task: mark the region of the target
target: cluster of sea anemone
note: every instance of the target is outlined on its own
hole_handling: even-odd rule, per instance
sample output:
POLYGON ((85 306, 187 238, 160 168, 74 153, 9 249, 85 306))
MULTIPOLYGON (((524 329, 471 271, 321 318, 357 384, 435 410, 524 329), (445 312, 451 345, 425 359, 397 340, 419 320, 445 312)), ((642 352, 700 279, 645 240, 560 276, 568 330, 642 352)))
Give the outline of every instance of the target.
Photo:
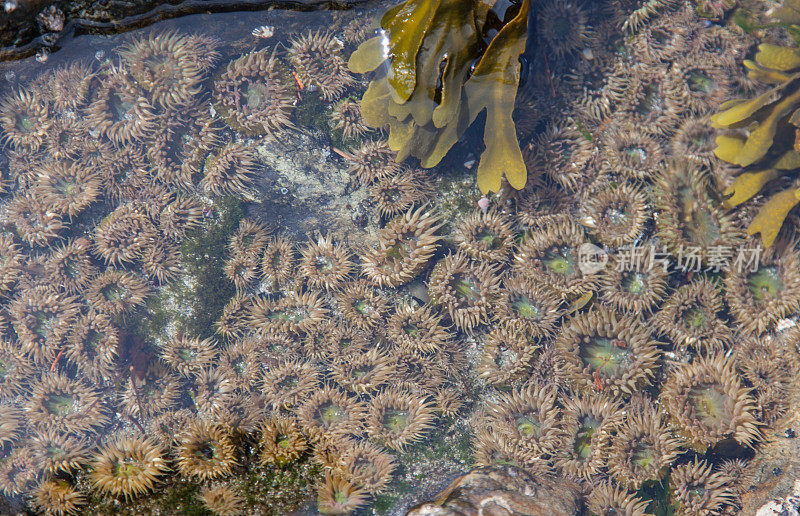
POLYGON ((767 251, 743 237, 749 213, 727 213, 716 191, 731 174, 711 152, 708 114, 744 84, 730 55, 743 53, 750 39, 702 22, 692 10, 663 2, 615 2, 613 10, 562 0, 536 3, 547 70, 521 87, 536 91, 527 101, 540 104, 525 147, 529 186, 453 213, 451 200, 433 195, 434 175, 400 163, 380 131, 369 130, 351 96, 364 89, 346 68, 344 51, 367 37, 364 30, 307 32, 279 45, 236 56, 215 72, 221 44, 208 36, 166 32, 130 37, 108 63, 66 65, 16 89, 0 101, 0 129, 5 142, 0 243, 0 490, 7 497, 27 496, 37 511, 74 514, 92 497, 125 504, 174 481, 197 484, 196 503, 219 515, 242 512, 246 495, 231 478, 248 469, 287 472, 299 464, 313 464, 319 511, 349 513, 385 495, 398 475, 409 475, 409 460, 463 417, 470 421, 474 464, 513 464, 538 474, 567 476, 581 487, 591 513, 647 514, 653 487, 667 481, 671 502, 685 514, 717 514, 739 503, 731 459, 747 455, 787 409, 796 356, 791 318, 800 308, 797 242, 787 239, 767 251), (368 192, 380 225, 369 249, 331 230, 296 239, 252 210, 231 229, 216 275, 227 285, 212 333, 190 333, 168 324, 164 335, 142 336, 137 321, 152 313, 170 287, 197 280, 186 272, 185 237, 221 222, 215 216, 220 196, 249 197, 262 167, 255 138, 275 138, 297 129, 299 108, 313 97, 329 120, 334 161, 368 192), (760 252, 760 263, 736 267, 740 243, 760 252), (585 267, 586 244, 611 256, 598 267, 585 267), (658 10, 670 9, 681 25, 673 31, 658 10), (612 29, 621 25, 635 34, 615 40, 612 29))

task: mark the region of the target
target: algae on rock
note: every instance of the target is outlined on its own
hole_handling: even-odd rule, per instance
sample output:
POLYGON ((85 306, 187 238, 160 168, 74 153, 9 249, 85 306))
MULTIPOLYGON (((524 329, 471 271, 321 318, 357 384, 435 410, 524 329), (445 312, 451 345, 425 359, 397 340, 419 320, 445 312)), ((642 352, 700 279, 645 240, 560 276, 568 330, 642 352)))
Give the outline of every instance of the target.
POLYGON ((527 173, 518 141, 512 115, 521 69, 519 57, 525 50, 530 2, 523 0, 516 15, 502 27, 486 48, 483 41, 490 5, 481 0, 408 0, 385 13, 381 20, 381 34, 363 43, 350 57, 350 70, 357 73, 376 73, 362 99, 362 114, 368 125, 378 127, 389 126, 389 147, 397 153, 398 162, 414 155, 426 169, 437 165, 481 112, 486 111, 484 138, 485 148, 478 167, 478 185, 482 192, 499 191, 504 174, 512 188, 524 188, 527 173))
MULTIPOLYGON (((760 82, 773 85, 771 89, 752 99, 734 100, 724 103, 721 111, 711 117, 713 127, 735 130, 717 137, 715 153, 722 160, 743 167, 753 167, 740 175, 724 193, 728 198, 725 206, 734 207, 754 197, 769 183, 800 167, 800 74, 800 49, 761 43, 753 61, 745 60, 744 65, 749 69, 748 76, 760 82)), ((760 209, 748 228, 748 234, 760 233, 764 246, 771 246, 777 237, 782 225, 792 208, 800 202, 800 185, 795 181, 791 187, 772 195, 760 209)), ((800 0, 788 0, 775 14, 782 22, 792 24, 788 32, 800 44, 800 27, 794 24, 800 23, 800 0)))

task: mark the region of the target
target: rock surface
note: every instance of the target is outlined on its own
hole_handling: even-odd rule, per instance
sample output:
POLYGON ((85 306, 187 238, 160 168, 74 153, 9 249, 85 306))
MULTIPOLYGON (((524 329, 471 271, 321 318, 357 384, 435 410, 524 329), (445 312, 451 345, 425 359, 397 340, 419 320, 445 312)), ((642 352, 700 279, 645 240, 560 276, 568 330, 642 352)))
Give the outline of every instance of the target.
POLYGON ((535 477, 515 467, 510 466, 503 468, 479 468, 457 478, 433 501, 420 504, 409 511, 407 516, 455 516, 490 515, 572 516, 578 513, 579 505, 579 495, 577 486, 567 480, 544 477, 535 477))

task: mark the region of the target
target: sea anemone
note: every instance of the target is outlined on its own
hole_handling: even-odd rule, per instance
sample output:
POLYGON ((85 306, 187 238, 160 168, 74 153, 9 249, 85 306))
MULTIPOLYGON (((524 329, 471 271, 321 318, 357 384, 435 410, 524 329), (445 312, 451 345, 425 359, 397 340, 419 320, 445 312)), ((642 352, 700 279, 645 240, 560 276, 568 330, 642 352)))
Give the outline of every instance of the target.
POLYGON ((241 220, 237 229, 231 236, 228 245, 228 250, 231 256, 242 257, 249 257, 258 258, 263 250, 268 241, 270 231, 265 225, 257 221, 245 218, 241 220))
POLYGON ((401 214, 411 209, 414 205, 427 199, 433 193, 434 189, 431 185, 432 181, 427 172, 421 169, 413 169, 411 170, 403 170, 391 176, 379 179, 370 187, 370 196, 375 199, 380 215, 387 218, 401 214))
POLYGON ((175 406, 182 393, 180 380, 161 360, 152 360, 139 375, 131 375, 123 388, 120 403, 124 413, 140 418, 151 418, 175 406))
POLYGON ((317 507, 321 514, 349 514, 353 512, 357 509, 366 505, 368 500, 368 492, 362 487, 357 485, 346 478, 346 477, 335 472, 326 471, 324 479, 317 484, 318 505, 317 507))
POLYGON ((257 157, 255 151, 251 148, 239 143, 229 143, 218 150, 216 154, 212 154, 206 161, 204 169, 204 175, 199 184, 200 189, 217 196, 227 194, 241 195, 246 194, 257 168, 257 157))
POLYGON ((201 339, 180 334, 161 345, 160 355, 166 364, 183 376, 188 377, 217 362, 217 343, 210 339, 201 339))
POLYGON ((530 336, 532 338, 540 338, 550 336, 554 331, 562 312, 559 300, 549 291, 530 279, 513 272, 503 280, 504 287, 505 302, 499 304, 498 308, 507 308, 507 311, 500 316, 500 326, 513 332, 530 336))
POLYGON ((54 107, 56 112, 65 112, 74 111, 85 106, 89 99, 90 89, 95 78, 91 65, 81 61, 75 61, 51 70, 43 74, 37 81, 41 85, 40 89, 46 92, 54 107))
POLYGON ((245 514, 246 501, 233 487, 226 485, 217 485, 215 486, 205 486, 201 488, 198 497, 205 508, 217 516, 235 516, 245 514))
POLYGON ((496 432, 504 437, 506 442, 512 449, 516 449, 522 457, 545 458, 551 457, 566 436, 559 420, 560 411, 556 404, 557 388, 552 384, 541 384, 533 382, 522 388, 515 389, 508 393, 500 393, 496 400, 489 403, 484 422, 496 432))
POLYGON ((229 257, 223 268, 223 272, 226 278, 233 283, 236 288, 237 292, 247 290, 253 283, 257 275, 258 262, 256 257, 252 255, 246 256, 238 254, 234 254, 229 257))
POLYGON ((319 236, 316 242, 311 239, 300 251, 301 257, 297 267, 301 275, 305 278, 309 288, 322 288, 329 290, 339 288, 349 277, 355 267, 350 254, 346 247, 341 244, 334 244, 329 235, 325 237, 319 236))
POLYGON ((349 72, 346 61, 342 54, 344 46, 340 40, 329 32, 318 31, 314 33, 310 32, 297 38, 292 39, 287 53, 289 61, 302 83, 318 88, 322 98, 329 101, 340 97, 345 90, 356 82, 354 78, 349 72))
POLYGON ((626 120, 634 127, 641 128, 652 134, 668 135, 672 133, 677 127, 681 116, 685 110, 685 101, 681 96, 677 77, 664 66, 659 66, 640 64, 631 70, 634 81, 631 88, 626 92, 626 98, 619 107, 619 114, 625 116, 626 120))
POLYGON ((169 469, 161 448, 153 440, 137 437, 131 438, 119 437, 101 447, 92 462, 92 470, 90 475, 94 488, 104 495, 116 497, 123 497, 127 500, 152 490, 159 478, 169 469))
POLYGON ((179 277, 182 271, 181 258, 180 250, 177 244, 166 238, 158 236, 151 240, 144 249, 142 256, 142 262, 143 268, 147 275, 158 283, 163 285, 170 283, 179 277))
MULTIPOLYGON (((157 34, 151 34, 147 37, 140 37, 129 43, 117 48, 117 52, 124 61, 137 84, 150 93, 151 97, 155 103, 167 109, 175 110, 189 104, 201 91, 200 83, 203 79, 203 71, 197 63, 197 55, 193 52, 200 49, 190 43, 189 37, 173 32, 164 32, 157 34)), ((207 59, 210 56, 206 53, 203 57, 207 59)))
POLYGON ((391 381, 394 376, 396 364, 392 357, 376 348, 372 348, 361 354, 339 357, 334 356, 330 366, 331 371, 330 376, 338 385, 348 391, 358 394, 363 394, 375 391, 391 381))
POLYGON ((188 388, 189 394, 200 417, 204 419, 219 422, 223 415, 227 416, 238 399, 236 393, 236 385, 234 380, 226 369, 218 366, 200 370, 191 376, 191 383, 188 388))
POLYGON ((570 395, 563 398, 564 407, 561 425, 567 437, 565 443, 559 446, 555 454, 554 464, 566 475, 573 478, 589 481, 602 476, 602 471, 606 464, 608 452, 616 428, 624 417, 624 412, 619 404, 601 395, 570 395))
POLYGON ((498 466, 505 467, 512 465, 528 471, 533 471, 541 473, 549 473, 549 467, 544 459, 523 453, 520 448, 510 445, 506 437, 497 433, 490 428, 483 426, 476 429, 472 445, 472 454, 477 466, 493 468, 498 466))
POLYGON ((13 289, 22 273, 25 257, 19 245, 15 243, 13 237, 7 233, 0 233, 0 294, 7 294, 13 289))
POLYGON ((33 506, 43 514, 58 516, 76 515, 80 514, 81 508, 86 502, 85 494, 78 490, 64 479, 56 478, 42 482, 31 493, 33 506))
POLYGON ((292 408, 297 406, 309 399, 313 393, 319 389, 321 382, 321 373, 315 366, 307 362, 296 360, 286 360, 274 365, 270 366, 261 379, 261 391, 272 406, 277 409, 292 408))
POLYGON ((21 409, 15 405, 6 402, 0 401, 0 451, 7 444, 15 444, 26 430, 26 424, 23 418, 23 414, 21 409))
POLYGON ((625 421, 619 425, 609 453, 607 465, 610 476, 621 485, 627 488, 637 490, 645 483, 651 481, 660 481, 668 471, 669 466, 678 454, 680 449, 680 443, 669 431, 663 420, 663 416, 650 401, 628 405, 625 421))
POLYGON ((596 274, 590 272, 584 273, 577 264, 581 254, 579 249, 585 242, 585 237, 581 228, 568 218, 551 220, 532 230, 517 248, 514 254, 513 270, 523 278, 527 278, 546 288, 561 300, 568 300, 582 295, 594 289, 597 279, 596 274))
POLYGON ((597 194, 587 199, 583 206, 583 217, 580 222, 588 228, 589 233, 605 246, 615 248, 634 243, 646 232, 646 226, 651 217, 648 197, 641 187, 626 181, 600 190, 597 194))
POLYGON ((642 316, 653 311, 666 294, 667 290, 668 273, 662 265, 655 263, 655 246, 644 242, 638 249, 630 247, 630 253, 622 252, 618 255, 601 271, 599 284, 600 290, 599 298, 608 306, 618 311, 623 312, 636 316, 642 316), (628 256, 635 253, 639 256, 628 256))
POLYGON ((485 212, 481 211, 472 212, 459 222, 456 226, 453 237, 458 249, 476 261, 497 262, 504 262, 508 257, 512 249, 515 235, 511 221, 507 215, 491 208, 485 212))
POLYGON ((298 460, 308 447, 308 442, 294 419, 281 416, 274 416, 267 419, 259 428, 260 437, 259 442, 261 450, 260 455, 261 465, 283 467, 298 460))
POLYGON ((424 434, 433 426, 435 418, 434 405, 425 397, 413 394, 407 391, 395 388, 389 388, 374 396, 369 403, 369 410, 366 417, 367 429, 370 439, 394 450, 403 451, 406 446, 422 439, 424 434))
POLYGON ((544 173, 549 179, 566 189, 572 191, 577 190, 580 183, 584 179, 585 171, 596 152, 596 144, 582 133, 573 122, 552 124, 529 146, 525 160, 530 174, 534 176, 544 173))
POLYGON ((17 193, 7 205, 3 218, 8 225, 13 224, 19 237, 26 243, 32 246, 49 246, 50 241, 59 238, 58 232, 65 227, 62 217, 55 212, 48 210, 39 198, 29 193, 17 193))
POLYGON ((734 263, 728 269, 725 279, 726 300, 731 314, 740 327, 750 334, 761 334, 774 327, 778 320, 789 316, 800 308, 800 257, 794 244, 773 247, 763 250, 759 243, 755 243, 756 251, 760 251, 760 259, 756 259, 755 267, 734 263))
POLYGON ((286 68, 275 56, 274 51, 263 49, 245 55, 230 62, 225 70, 215 82, 214 102, 217 110, 228 125, 237 130, 252 136, 276 133, 281 130, 292 126, 291 118, 297 101, 295 88, 288 76, 286 68))
POLYGON ((150 135, 156 127, 156 109, 143 95, 142 91, 137 87, 127 70, 121 66, 109 65, 99 73, 100 85, 94 90, 91 103, 85 110, 85 123, 90 130, 104 136, 113 143, 117 145, 122 145, 141 140, 150 135))
POLYGON ((155 229, 149 218, 134 204, 121 204, 95 227, 94 234, 94 252, 108 264, 119 265, 132 262, 140 258, 142 252, 155 233, 155 229))
POLYGON ((8 340, 2 339, 0 342, 0 403, 4 400, 10 399, 23 392, 30 376, 33 371, 33 364, 19 349, 18 345, 8 340))
POLYGON ((670 499, 681 513, 690 516, 716 516, 724 513, 727 508, 732 508, 735 504, 736 495, 731 484, 731 479, 723 474, 713 472, 711 466, 704 460, 700 462, 696 459, 692 462, 675 466, 670 473, 670 499))
POLYGON ((681 286, 662 304, 659 310, 651 320, 660 333, 667 336, 676 345, 681 348, 689 346, 699 351, 720 350, 733 340, 732 332, 720 315, 725 308, 719 286, 715 281, 702 276, 694 278, 690 283, 681 286))
POLYGON ((103 186, 102 191, 105 197, 116 204, 120 202, 129 200, 134 197, 157 181, 152 170, 146 163, 143 151, 137 144, 127 144, 119 146, 113 146, 105 142, 100 142, 97 148, 89 151, 89 160, 97 163, 93 165, 101 174, 103 186))
MULTIPOLYGON (((656 234, 670 252, 679 255, 689 249, 699 249, 697 253, 703 264, 707 263, 714 249, 735 249, 743 239, 743 233, 732 213, 726 213, 721 203, 712 197, 713 188, 707 175, 701 170, 699 165, 684 159, 670 161, 666 167, 657 177, 653 197, 658 216, 656 220, 656 234)), ((686 266, 700 265, 687 262, 686 266)))
POLYGON ((518 332, 511 328, 500 326, 493 329, 490 333, 480 355, 477 370, 478 376, 491 385, 501 387, 510 385, 529 376, 533 363, 541 346, 533 339, 523 332, 518 332))
POLYGON ((159 228, 164 235, 177 241, 181 240, 187 231, 190 231, 201 226, 203 218, 203 207, 192 197, 181 195, 177 195, 174 201, 166 206, 159 216, 159 228))
POLYGON ((30 451, 27 447, 21 447, 12 450, 0 463, 0 491, 9 497, 27 494, 36 486, 39 471, 36 467, 34 459, 30 451))
POLYGON ((65 348, 65 358, 86 376, 99 383, 111 379, 115 371, 120 337, 118 328, 114 325, 109 317, 101 313, 91 313, 78 317, 73 326, 65 348))
POLYGON ((373 344, 371 338, 373 334, 363 332, 343 320, 329 319, 329 324, 324 327, 320 327, 318 338, 323 338, 323 355, 326 361, 343 357, 354 357, 367 351, 373 344))
POLYGON ((343 465, 341 469, 358 485, 362 486, 372 495, 378 494, 384 491, 390 482, 397 465, 393 457, 376 446, 366 441, 361 441, 346 446, 343 455, 343 465))
POLYGON ((605 156, 611 171, 622 175, 630 179, 646 179, 652 177, 662 167, 664 156, 660 141, 647 131, 647 126, 615 124, 608 132, 608 136, 605 140, 605 156))
POLYGON ((260 348, 256 339, 249 338, 245 338, 240 340, 236 340, 229 344, 220 354, 218 361, 221 367, 229 373, 232 378, 234 378, 238 389, 248 391, 257 384, 264 367, 263 361, 265 357, 260 348))
POLYGON ((82 464, 86 463, 90 449, 87 441, 74 435, 51 428, 33 435, 30 442, 30 448, 37 466, 47 473, 69 472, 80 468, 82 464))
POLYGON ((331 108, 330 121, 333 129, 339 131, 344 139, 352 139, 363 135, 371 130, 362 117, 360 103, 349 98, 337 101, 331 108))
POLYGON ((34 186, 35 190, 45 204, 58 213, 71 219, 80 213, 99 197, 101 184, 101 175, 92 168, 84 166, 76 162, 57 160, 47 160, 40 169, 34 186))
POLYGON ((750 339, 744 339, 738 343, 735 352, 737 366, 746 382, 753 387, 753 394, 759 421, 771 424, 788 410, 791 398, 790 393, 794 381, 796 365, 793 360, 787 360, 783 357, 793 356, 789 346, 794 346, 796 331, 790 331, 777 335, 774 340, 768 336, 764 338, 750 339))
POLYGON ((286 286, 294 278, 296 260, 294 243, 287 236, 277 235, 271 237, 266 243, 263 254, 261 258, 261 277, 263 281, 273 288, 277 286, 286 286))
POLYGON ((589 16, 581 4, 570 0, 549 0, 539 7, 536 18, 537 21, 535 31, 537 37, 559 61, 568 55, 578 52, 588 45, 588 41, 592 31, 588 26, 589 16))
POLYGON ((440 237, 435 234, 441 225, 439 217, 421 207, 393 219, 381 230, 377 248, 368 251, 361 257, 364 277, 381 287, 395 287, 413 280, 426 266, 436 250, 440 237))
POLYGON ((150 291, 149 287, 145 281, 133 273, 112 269, 108 269, 96 277, 86 291, 85 296, 91 307, 95 310, 113 317, 126 314, 143 305, 150 291))
POLYGON ((636 495, 631 493, 626 489, 616 485, 608 481, 604 481, 594 486, 586 501, 589 514, 596 516, 611 515, 640 516, 648 516, 647 512, 648 502, 643 500, 636 495))
POLYGON ((92 243, 86 238, 78 238, 52 250, 51 255, 45 263, 45 271, 54 285, 59 285, 69 293, 74 295, 83 292, 97 272, 96 268, 92 263, 89 252, 92 243))
POLYGON ((719 161, 713 152, 716 147, 715 139, 718 132, 712 127, 709 116, 703 117, 690 117, 685 119, 670 140, 671 152, 672 156, 680 156, 697 164, 710 168, 719 161))
MULTIPOLYGON (((269 366, 284 360, 299 358, 298 353, 302 344, 301 339, 309 333, 306 332, 294 334, 290 333, 274 332, 266 332, 268 333, 257 334, 253 336, 255 345, 263 356, 264 365, 269 366)), ((314 327, 308 332, 315 331, 328 325, 329 319, 322 319, 319 326, 314 327)))
POLYGON ((695 113, 702 115, 719 108, 720 104, 731 97, 733 93, 733 89, 728 77, 728 73, 721 66, 708 64, 684 56, 672 63, 672 73, 677 76, 676 84, 679 85, 679 90, 688 108, 695 113))
POLYGON ((435 266, 429 278, 428 287, 431 302, 447 311, 451 320, 458 328, 469 331, 492 320, 498 304, 502 302, 499 277, 495 268, 485 262, 470 262, 467 256, 459 252, 445 257, 435 266))
POLYGON ((691 446, 700 453, 705 453, 706 449, 723 441, 731 441, 743 446, 752 447, 761 436, 755 414, 754 402, 747 388, 742 385, 739 376, 735 370, 734 360, 721 354, 707 356, 697 356, 693 362, 675 368, 662 388, 661 397, 672 421, 691 446))
POLYGON ((2 141, 11 145, 16 151, 36 151, 42 144, 50 128, 51 122, 48 107, 44 100, 36 90, 28 90, 20 88, 3 99, 0 103, 0 129, 2 129, 2 141))
POLYGON ((247 319, 251 309, 251 302, 253 298, 238 291, 228 302, 223 309, 219 319, 215 323, 217 333, 227 339, 231 340, 243 337, 248 331, 247 319))
POLYGON ((402 303, 395 308, 394 312, 386 322, 387 333, 390 339, 400 347, 417 354, 434 353, 446 347, 451 336, 446 325, 442 324, 442 316, 438 315, 429 305, 416 306, 408 303, 402 303))
POLYGON ((604 308, 599 308, 590 312, 579 314, 566 321, 556 339, 554 345, 558 351, 559 359, 556 364, 557 374, 583 393, 602 391, 614 397, 628 396, 651 384, 659 365, 659 351, 655 342, 651 339, 649 330, 637 319, 621 315, 604 308))
POLYGON ((388 143, 384 140, 373 141, 368 139, 357 149, 350 154, 344 157, 349 164, 348 172, 352 175, 361 183, 367 185, 381 179, 387 178, 399 174, 404 168, 395 161, 395 153, 389 148, 388 143))
POLYGON ((18 337, 20 350, 33 358, 37 364, 49 363, 65 339, 79 311, 79 307, 76 298, 68 296, 46 286, 35 286, 19 292, 8 307, 13 327, 18 337))
POLYGON ((299 409, 297 413, 299 420, 310 437, 317 441, 332 437, 337 437, 349 434, 360 434, 364 427, 364 418, 366 410, 362 402, 349 397, 341 390, 326 385, 321 389, 317 390, 299 409))
POLYGON ((388 311, 388 300, 375 289, 358 281, 345 285, 336 295, 337 304, 345 319, 358 329, 365 331, 370 331, 381 325, 388 311))
POLYGON ((52 120, 50 128, 46 135, 42 146, 43 154, 40 163, 44 165, 53 158, 57 161, 63 160, 68 161, 72 161, 80 158, 83 150, 88 146, 80 140, 84 136, 82 124, 75 118, 67 115, 52 120))
POLYGON ((92 432, 106 424, 109 420, 103 401, 99 393, 79 380, 71 379, 58 373, 46 373, 37 381, 32 384, 29 395, 25 403, 25 411, 30 424, 36 429, 43 432, 53 428, 69 432, 92 432))
POLYGON ((234 467, 238 464, 233 437, 230 432, 221 426, 198 422, 193 422, 190 426, 178 439, 179 444, 176 451, 178 469, 182 475, 202 481, 212 480, 218 478, 228 476, 232 473, 234 467))
POLYGON ((301 293, 290 291, 283 297, 276 301, 261 297, 253 301, 249 322, 252 328, 264 334, 273 332, 284 333, 299 333, 307 331, 320 323, 328 313, 324 300, 317 294, 312 291, 301 293))

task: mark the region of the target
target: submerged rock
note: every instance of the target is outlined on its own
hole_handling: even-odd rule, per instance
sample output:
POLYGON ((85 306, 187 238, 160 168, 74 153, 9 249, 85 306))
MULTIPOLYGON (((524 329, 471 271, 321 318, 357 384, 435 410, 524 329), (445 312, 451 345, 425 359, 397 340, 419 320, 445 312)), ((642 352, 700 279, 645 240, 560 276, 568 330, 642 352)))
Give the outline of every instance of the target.
POLYGON ((409 511, 408 516, 464 516, 481 514, 490 515, 528 515, 571 516, 577 514, 579 506, 579 493, 576 485, 569 481, 545 476, 535 477, 524 471, 512 466, 501 468, 479 468, 457 478, 433 501, 420 504, 409 511))

